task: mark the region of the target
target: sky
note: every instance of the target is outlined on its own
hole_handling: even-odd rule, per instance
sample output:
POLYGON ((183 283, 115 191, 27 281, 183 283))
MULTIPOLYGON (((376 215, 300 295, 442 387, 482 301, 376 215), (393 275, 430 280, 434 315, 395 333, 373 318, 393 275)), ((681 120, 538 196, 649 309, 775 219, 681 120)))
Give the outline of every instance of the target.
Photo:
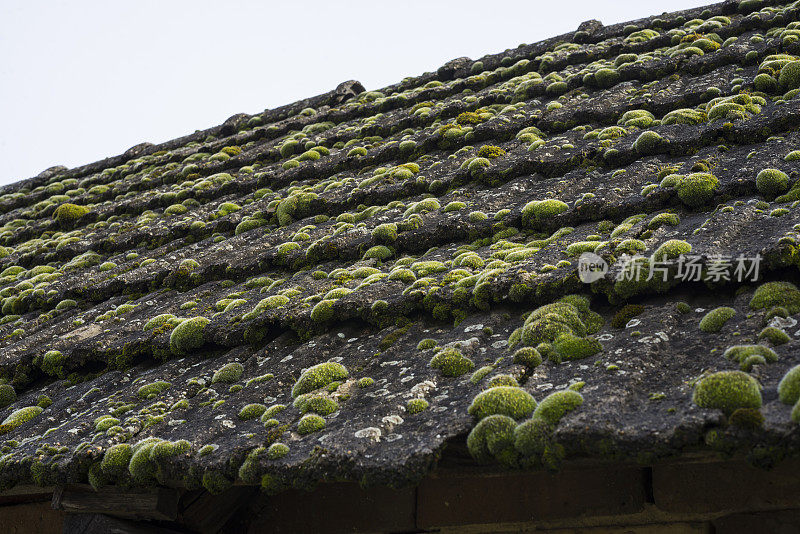
POLYGON ((502 1, 374 1, 301 2, 173 0, 122 2, 116 1, 0 0, 0 185, 31 177, 53 165, 78 166, 121 153, 142 141, 158 143, 219 124, 235 113, 255 113, 329 91, 344 80, 357 79, 370 91, 437 68, 455 57, 468 56, 472 59, 575 30, 582 21, 594 18, 609 24, 707 4, 712 0, 616 0, 502 1))

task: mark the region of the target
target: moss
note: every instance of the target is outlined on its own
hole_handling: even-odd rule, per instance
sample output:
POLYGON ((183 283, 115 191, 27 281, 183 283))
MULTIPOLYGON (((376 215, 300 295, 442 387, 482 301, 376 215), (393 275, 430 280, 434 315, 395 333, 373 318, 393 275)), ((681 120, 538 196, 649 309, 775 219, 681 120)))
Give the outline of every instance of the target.
POLYGON ((261 417, 267 409, 265 405, 256 403, 252 403, 254 404, 249 404, 243 407, 238 414, 239 419, 244 420, 249 420, 261 417))
POLYGON ((577 392, 569 389, 552 393, 540 402, 533 413, 533 418, 540 418, 555 426, 565 414, 575 409, 583 404, 583 397, 577 392))
POLYGON ((655 154, 665 141, 659 134, 653 131, 646 131, 639 135, 639 136, 634 143, 634 149, 637 153, 645 155, 655 154))
POLYGON ((667 225, 672 226, 677 226, 680 222, 678 215, 674 213, 667 212, 658 214, 651 219, 648 224, 646 228, 653 230, 660 227, 667 225))
POLYGON ((215 383, 232 384, 240 380, 244 371, 244 367, 238 362, 231 362, 218 369, 212 377, 211 384, 215 383))
POLYGON ((420 341, 417 345, 417 350, 426 350, 434 348, 438 345, 437 341, 435 339, 427 338, 420 341))
POLYGON ((565 360, 572 360, 583 359, 594 355, 602 351, 602 346, 598 340, 594 338, 577 336, 571 333, 565 333, 556 337, 553 343, 553 349, 565 360))
POLYGON ((152 398, 165 391, 171 387, 171 383, 164 381, 157 381, 141 386, 137 391, 137 397, 144 399, 148 399, 152 398))
POLYGON ((477 155, 479 157, 491 159, 501 157, 506 155, 506 151, 499 147, 491 145, 484 145, 478 150, 477 155))
POLYGON ((305 414, 299 421, 297 425, 297 430, 299 434, 304 435, 319 431, 325 428, 326 424, 324 419, 320 416, 315 414, 305 414))
POLYGON ((120 423, 120 420, 108 415, 99 418, 95 420, 95 432, 105 432, 110 428, 120 423))
POLYGON ((143 331, 147 331, 156 329, 162 332, 162 326, 171 329, 180 322, 180 319, 173 315, 174 314, 164 313, 156 316, 147 321, 143 327, 143 331))
POLYGON ((711 174, 707 173, 693 173, 684 177, 677 185, 677 193, 680 200, 689 207, 698 207, 703 205, 712 199, 718 188, 719 183, 717 178, 711 174))
POLYGON ((759 286, 756 290, 748 306, 753 310, 768 309, 778 306, 785 308, 791 315, 800 312, 800 290, 793 284, 789 282, 779 281, 774 282, 767 282, 759 286))
POLYGON ((170 336, 170 351, 177 355, 184 355, 195 349, 202 347, 205 341, 203 333, 210 320, 202 316, 198 316, 183 321, 174 328, 170 336))
POLYGON ((780 70, 778 81, 781 91, 788 91, 794 89, 800 88, 800 61, 791 61, 783 66, 780 70))
POLYGON ((728 307, 718 307, 708 312, 700 321, 699 326, 702 331, 708 333, 714 333, 718 332, 722 329, 726 322, 730 320, 736 313, 735 309, 728 307))
POLYGON ((388 244, 394 242, 398 236, 398 231, 396 223, 384 223, 375 227, 372 232, 373 239, 380 243, 388 244))
POLYGON ((758 174, 756 178, 756 187, 761 194, 768 199, 773 199, 777 196, 783 194, 789 190, 790 181, 788 175, 778 169, 770 168, 766 169, 762 169, 758 174))
POLYGON ((85 206, 81 206, 69 203, 66 203, 59 206, 53 213, 53 217, 59 225, 65 228, 71 227, 90 212, 89 208, 85 206))
POLYGON ((223 493, 233 486, 233 481, 230 480, 217 470, 207 470, 202 477, 202 485, 211 495, 218 495, 223 493))
POLYGON ((778 356, 771 348, 761 345, 737 345, 727 348, 723 355, 726 359, 740 363, 740 368, 745 371, 749 371, 753 365, 778 361, 778 356))
POLYGON ((341 364, 334 362, 327 362, 315 365, 305 370, 292 388, 292 397, 296 398, 300 395, 305 394, 328 385, 332 382, 346 379, 349 375, 347 369, 341 364))
POLYGON ((695 404, 703 408, 721 409, 727 416, 740 408, 752 408, 757 409, 761 407, 762 401, 759 384, 752 376, 740 371, 721 371, 706 376, 699 380, 695 386, 692 399, 695 404))
POLYGON ((467 446, 471 455, 477 462, 484 463, 488 462, 495 458, 502 458, 508 455, 508 451, 513 451, 514 441, 514 431, 517 423, 510 417, 503 415, 490 415, 480 420, 467 436, 467 446))
POLYGON ((626 304, 616 313, 612 319, 611 323, 611 327, 620 329, 625 327, 630 320, 644 312, 644 305, 626 304))
POLYGON ((523 347, 516 351, 513 356, 513 363, 523 365, 529 370, 538 367, 543 361, 541 355, 536 348, 530 347, 523 347))
POLYGON ((47 374, 51 376, 63 377, 64 375, 63 363, 66 358, 59 350, 50 350, 45 353, 42 358, 41 369, 47 374))
POLYGON ((4 408, 15 402, 17 400, 17 396, 15 390, 13 386, 9 384, 0 384, 0 409, 4 408))
POLYGON ((497 414, 509 416, 515 419, 520 419, 529 416, 535 409, 537 404, 534 398, 527 392, 519 387, 505 386, 497 386, 482 392, 474 398, 467 412, 480 420, 488 416, 497 414))
POLYGON ((428 401, 422 398, 415 398, 409 400, 406 405, 406 411, 409 415, 413 415, 421 412, 425 410, 429 407, 428 401))
POLYGON ((317 303, 311 311, 311 319, 315 322, 326 322, 332 320, 335 314, 333 307, 335 300, 327 299, 317 303))
POLYGON ((330 398, 318 395, 312 395, 305 398, 301 405, 299 407, 301 413, 307 413, 309 412, 324 416, 333 413, 339 409, 339 406, 337 402, 330 398))
POLYGON ((100 467, 104 475, 111 478, 117 477, 123 474, 127 468, 133 454, 131 446, 126 443, 119 443, 107 449, 100 464, 100 467))
POLYGON ((474 362, 462 354, 458 349, 451 347, 447 347, 437 351, 430 361, 429 366, 435 369, 439 369, 442 375, 446 377, 458 377, 470 371, 474 368, 474 362))
POLYGON ((267 448, 266 455, 268 459, 272 460, 276 460, 282 458, 288 454, 290 450, 289 446, 283 443, 277 442, 272 444, 267 448))
POLYGON ((36 406, 29 406, 27 407, 21 408, 13 412, 0 423, 0 435, 7 433, 27 422, 33 419, 42 413, 43 408, 36 406))
POLYGON ((732 413, 728 420, 729 424, 736 427, 751 431, 757 431, 763 427, 764 421, 764 415, 759 410, 752 408, 739 408, 732 413))
POLYGON ((790 336, 784 331, 778 328, 772 326, 768 326, 761 330, 761 331, 758 335, 758 341, 765 339, 775 346, 781 345, 787 343, 791 340, 790 336))
POLYGON ((778 386, 778 393, 780 401, 785 404, 793 405, 800 401, 800 364, 791 368, 782 378, 778 386))
POLYGON ((364 254, 363 259, 377 259, 383 261, 388 259, 393 256, 392 250, 387 247, 383 245, 377 245, 368 249, 364 254))
POLYGON ((470 378, 470 382, 473 384, 476 384, 482 380, 490 373, 495 369, 495 365, 487 365, 480 368, 473 372, 470 378))
POLYGON ((141 484, 146 484, 152 482, 156 474, 157 465, 149 458, 154 446, 162 440, 155 438, 148 438, 134 445, 128 466, 128 470, 134 482, 141 484))
POLYGON ((542 454, 550 442, 553 429, 551 425, 545 419, 539 418, 531 418, 519 424, 514 430, 514 447, 520 453, 526 456, 536 456, 542 454))
POLYGON ((374 385, 374 381, 375 380, 370 377, 364 377, 360 379, 359 379, 357 383, 359 388, 366 388, 371 386, 374 385))
POLYGON ((556 199, 548 199, 539 201, 532 201, 526 204, 522 210, 522 224, 525 226, 532 226, 540 223, 567 211, 570 207, 565 203, 556 199))

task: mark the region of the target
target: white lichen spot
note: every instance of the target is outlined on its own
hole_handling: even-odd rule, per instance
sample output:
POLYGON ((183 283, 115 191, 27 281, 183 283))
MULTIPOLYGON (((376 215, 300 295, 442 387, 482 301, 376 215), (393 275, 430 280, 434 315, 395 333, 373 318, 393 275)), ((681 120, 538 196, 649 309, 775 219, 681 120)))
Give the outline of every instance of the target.
POLYGON ((385 437, 385 441, 390 442, 392 442, 403 438, 401 434, 392 433, 394 434, 390 434, 385 437))
POLYGON ((496 349, 500 349, 506 346, 508 343, 506 339, 502 339, 504 340, 498 340, 491 344, 492 347, 496 349))
POLYGON ((597 340, 600 341, 607 341, 612 340, 614 336, 609 333, 605 333, 598 336, 597 335, 597 340))
POLYGON ((791 317, 783 317, 777 316, 770 319, 769 325, 780 329, 787 328, 791 328, 797 325, 797 320, 791 317))
POLYGON ((485 326, 482 324, 474 324, 476 325, 471 325, 465 328, 464 330, 465 334, 473 331, 480 330, 485 326))
POLYGON ((403 423, 404 422, 403 418, 398 415, 394 414, 396 415, 392 415, 386 416, 382 418, 382 422, 385 424, 398 425, 403 423))
POLYGON ((227 428, 233 429, 236 426, 233 421, 229 420, 222 420, 221 423, 221 425, 227 428))
POLYGON ((288 355, 279 361, 281 362, 279 363, 284 363, 289 361, 293 359, 293 357, 292 355, 288 355))
POLYGON ((406 376, 401 379, 400 380, 401 383, 405 383, 415 379, 415 376, 413 375, 409 375, 407 376, 406 376))
POLYGON ((382 433, 381 429, 376 427, 369 427, 356 431, 354 435, 358 438, 366 438, 376 442, 380 441, 382 433))
POLYGON ((633 318, 626 323, 625 328, 630 328, 635 327, 641 324, 641 320, 637 319, 638 318, 633 318))
POLYGON ((340 332, 341 333, 337 333, 337 337, 341 338, 339 339, 343 339, 347 336, 345 334, 340 332))
POLYGON ((424 396, 428 394, 432 390, 436 388, 436 384, 431 380, 427 380, 413 386, 410 391, 413 395, 418 396, 424 396))

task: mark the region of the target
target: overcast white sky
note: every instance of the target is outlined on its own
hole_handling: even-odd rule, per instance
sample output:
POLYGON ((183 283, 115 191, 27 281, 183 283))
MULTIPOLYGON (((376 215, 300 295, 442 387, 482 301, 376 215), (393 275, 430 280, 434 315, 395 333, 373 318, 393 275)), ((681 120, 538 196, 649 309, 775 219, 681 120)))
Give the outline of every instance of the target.
POLYGON ((333 89, 341 80, 358 79, 369 91, 397 82, 404 77, 434 70, 450 59, 461 56, 478 57, 574 30, 580 22, 594 17, 606 24, 707 4, 713 0, 646 0, 470 1, 446 2, 426 1, 247 2, 235 1, 67 1, 0 0, 0 185, 33 176, 52 165, 77 166, 120 153, 139 142, 160 142, 215 125, 238 112, 254 113, 333 89))

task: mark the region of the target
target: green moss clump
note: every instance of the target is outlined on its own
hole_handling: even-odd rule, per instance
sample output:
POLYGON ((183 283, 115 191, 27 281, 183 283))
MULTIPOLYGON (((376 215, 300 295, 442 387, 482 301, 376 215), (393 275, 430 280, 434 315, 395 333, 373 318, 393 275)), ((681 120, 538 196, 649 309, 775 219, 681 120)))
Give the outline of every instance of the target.
POLYGON ((366 388, 371 386, 374 384, 374 380, 370 377, 363 377, 357 381, 359 382, 357 383, 359 388, 366 388))
POLYGON ((447 347, 437 351, 430 361, 428 366, 440 370, 441 374, 446 377, 458 377, 470 371, 474 368, 474 362, 462 354, 460 350, 452 347, 447 347))
POLYGON ((147 438, 133 446, 132 451, 132 455, 128 465, 128 470, 134 482, 141 484, 150 483, 156 475, 157 465, 151 460, 150 455, 156 444, 163 441, 157 438, 147 438))
POLYGON ((297 430, 299 434, 304 435, 319 431, 325 428, 326 424, 324 419, 320 416, 315 414, 305 414, 299 421, 297 425, 297 430))
POLYGON ((756 178, 756 187, 761 194, 768 199, 773 199, 777 196, 782 194, 789 190, 790 180, 787 174, 778 169, 770 168, 766 169, 762 169, 758 174, 756 178))
POLYGON ((624 328, 630 320, 644 312, 644 306, 633 304, 626 304, 616 313, 612 319, 611 323, 611 327, 620 329, 624 328))
POLYGON ((164 381, 157 381, 141 386, 137 391, 137 396, 143 399, 149 399, 154 397, 171 387, 171 383, 164 381))
POLYGON ((283 443, 277 442, 270 445, 267 450, 266 453, 267 458, 271 460, 276 460, 282 458, 288 454, 290 450, 289 446, 283 443))
POLYGON ((41 367, 42 371, 51 376, 63 377, 64 375, 63 363, 66 358, 59 350, 50 350, 45 353, 42 358, 41 367))
POLYGON ((53 217, 59 225, 65 228, 72 227, 80 219, 85 216, 91 211, 87 206, 81 206, 69 203, 66 203, 59 206, 53 213, 53 217))
POLYGON ((514 430, 514 447, 520 453, 526 456, 537 456, 542 454, 545 450, 550 442, 553 429, 551 425, 545 419, 537 418, 531 418, 519 424, 514 430))
POLYGON ((317 303, 311 311, 311 319, 315 322, 325 322, 333 319, 335 313, 333 307, 335 300, 331 299, 326 299, 317 303))
POLYGON ((376 245, 367 250, 364 255, 362 259, 377 259, 381 261, 385 261, 393 256, 392 250, 384 245, 376 245))
POLYGON ((761 407, 762 401, 759 384, 752 376, 740 371, 721 371, 706 376, 699 380, 695 386, 692 399, 695 404, 703 408, 721 409, 727 416, 740 408, 752 408, 757 409, 761 407))
POLYGON ((506 151, 499 147, 491 145, 483 145, 478 151, 477 156, 484 158, 492 159, 504 156, 506 155, 506 151))
POLYGON ((529 416, 536 408, 537 404, 534 398, 526 391, 518 387, 506 386, 500 386, 491 388, 480 393, 474 398, 467 412, 480 420, 488 416, 497 414, 509 416, 514 419, 520 419, 529 416))
POLYGON ((202 316, 198 316, 183 321, 174 328, 170 336, 170 351, 177 355, 184 355, 195 349, 201 348, 205 341, 203 333, 210 320, 202 316))
POLYGON ((703 205, 712 199, 718 188, 719 182, 717 178, 711 174, 707 173, 693 173, 684 177, 677 185, 677 193, 680 200, 689 207, 698 207, 703 205))
POLYGON ((567 413, 575 409, 583 404, 583 397, 577 392, 569 389, 552 393, 540 402, 533 413, 533 418, 543 419, 553 426, 557 425, 563 416, 567 413))
POLYGON ((395 242, 398 236, 398 231, 397 224, 393 223, 384 223, 375 227, 372 232, 373 239, 380 243, 389 244, 395 242))
POLYGON ((687 314, 691 311, 691 307, 686 303, 681 301, 681 302, 676 303, 676 309, 679 313, 683 314, 687 314))
POLYGON ((565 360, 572 360, 583 359, 594 355, 602 351, 602 345, 598 340, 592 337, 586 337, 576 336, 570 333, 565 333, 557 336, 552 345, 554 350, 565 360))
POLYGON ((756 76, 753 81, 756 91, 766 93, 775 93, 778 89, 778 84, 774 77, 770 75, 765 73, 761 73, 756 76))
POLYGON ((292 397, 296 398, 300 395, 307 393, 326 386, 332 382, 344 380, 348 378, 349 374, 346 368, 341 364, 334 362, 325 362, 313 366, 305 370, 292 388, 292 397))
POLYGON ((43 409, 38 406, 27 406, 19 409, 13 412, 0 423, 0 436, 13 430, 36 417, 42 413, 43 409))
POLYGON ((659 134, 653 131, 645 131, 637 138, 633 145, 635 150, 639 154, 646 155, 655 154, 665 141, 659 134))
POLYGON ((519 387, 518 381, 512 376, 508 374, 498 374, 490 378, 488 387, 493 388, 501 386, 519 387))
POLYGON ((748 371, 756 364, 770 363, 778 361, 778 355, 771 349, 763 345, 737 345, 727 348, 723 355, 726 359, 738 362, 742 371, 748 371))
POLYGON ((420 341, 417 345, 417 350, 426 350, 434 348, 438 345, 437 341, 435 339, 427 338, 420 341))
POLYGON ((253 403, 245 406, 241 409, 238 415, 239 419, 244 420, 249 420, 261 417, 265 412, 267 408, 264 404, 253 403))
POLYGON ((556 199, 544 199, 546 200, 528 202, 522 209, 522 224, 525 226, 532 226, 540 223, 567 211, 570 207, 565 203, 556 199))
POLYGON ((230 480, 217 470, 207 470, 204 474, 202 480, 203 487, 212 495, 218 495, 223 493, 233 486, 233 481, 230 480))
POLYGON ((764 416, 759 410, 751 408, 739 408, 732 413, 728 420, 729 424, 746 430, 757 431, 763 427, 764 421, 764 416))
POLYGON ((324 416, 333 413, 339 409, 339 406, 337 402, 331 398, 318 395, 311 395, 304 399, 300 407, 299 406, 301 413, 309 413, 309 412, 324 416))
POLYGON ((770 309, 777 306, 785 308, 789 314, 794 314, 800 312, 800 290, 793 284, 789 282, 779 281, 764 283, 757 288, 748 306, 753 310, 764 309, 770 309))
POLYGON ((514 431, 516 427, 516 423, 513 418, 503 415, 489 415, 478 422, 467 437, 467 446, 471 455, 477 462, 486 463, 494 459, 506 459, 514 453, 514 431))
POLYGON ((784 92, 795 89, 800 88, 800 61, 792 61, 781 67, 778 82, 780 89, 784 92))
POLYGON ((415 398, 408 401, 406 405, 406 411, 409 415, 413 415, 421 412, 425 410, 429 407, 428 401, 422 398, 415 398))
POLYGON ((232 384, 240 380, 245 368, 239 362, 232 362, 225 365, 216 371, 212 377, 211 384, 215 383, 232 384))
POLYGON ((143 331, 147 331, 157 329, 161 331, 163 327, 171 329, 181 321, 181 320, 172 314, 166 313, 155 316, 146 322, 143 328, 143 331))
POLYGON ((702 331, 708 333, 714 333, 718 332, 722 329, 726 322, 730 320, 736 313, 735 309, 728 307, 718 307, 708 312, 700 321, 699 326, 702 331))
POLYGON ((294 220, 302 217, 309 212, 313 203, 319 196, 314 193, 305 192, 296 194, 282 200, 276 207, 276 216, 280 226, 286 226, 294 222, 294 220))
POLYGON ((8 384, 0 384, 0 409, 4 408, 13 403, 17 400, 17 396, 15 391, 12 385, 8 384))
POLYGON ((765 339, 775 346, 781 345, 787 343, 791 340, 790 336, 784 331, 778 328, 772 326, 768 326, 761 330, 761 331, 758 335, 758 341, 765 339))
POLYGON ((679 216, 677 214, 668 212, 658 214, 651 219, 648 224, 647 227, 652 230, 666 225, 673 226, 677 226, 680 222, 679 216))
POLYGON ((533 369, 541 365, 543 360, 541 355, 536 348, 530 347, 523 347, 516 351, 513 356, 513 363, 522 365, 529 369, 533 369))
POLYGON ((800 364, 791 368, 782 378, 778 386, 778 392, 780 401, 785 404, 794 405, 800 400, 800 364))
POLYGON ((112 478, 122 475, 128 467, 130 461, 132 457, 133 453, 131 446, 126 443, 118 443, 107 449, 100 464, 100 468, 105 476, 112 478))

